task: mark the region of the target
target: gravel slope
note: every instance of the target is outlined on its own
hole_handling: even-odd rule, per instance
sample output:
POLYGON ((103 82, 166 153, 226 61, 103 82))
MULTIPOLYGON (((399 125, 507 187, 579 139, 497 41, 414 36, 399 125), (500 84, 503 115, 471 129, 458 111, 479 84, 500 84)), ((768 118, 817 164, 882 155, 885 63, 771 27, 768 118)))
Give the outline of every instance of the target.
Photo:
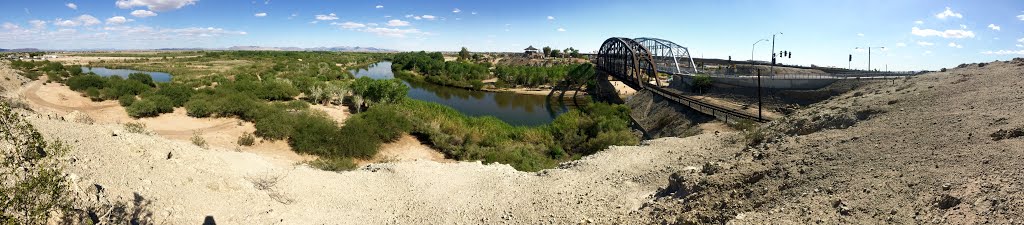
POLYGON ((1024 224, 1024 136, 1024 72, 1024 57, 1013 61, 966 65, 943 72, 931 73, 893 83, 878 83, 854 89, 850 92, 800 110, 786 118, 772 122, 755 134, 764 135, 766 142, 744 150, 733 159, 723 162, 720 170, 711 173, 679 172, 654 202, 640 211, 648 222, 683 223, 790 224, 794 223, 909 224, 933 223, 954 224, 1024 224))

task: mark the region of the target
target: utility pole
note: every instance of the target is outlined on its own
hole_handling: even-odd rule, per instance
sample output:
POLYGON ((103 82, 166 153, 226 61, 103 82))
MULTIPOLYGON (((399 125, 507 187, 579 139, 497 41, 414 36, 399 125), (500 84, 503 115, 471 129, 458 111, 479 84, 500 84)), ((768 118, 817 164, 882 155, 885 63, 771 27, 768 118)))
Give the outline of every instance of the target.
POLYGON ((776 60, 775 51, 774 53, 775 45, 775 39, 776 35, 780 35, 783 33, 781 32, 777 32, 779 33, 772 34, 772 56, 771 60, 772 59, 770 67, 770 72, 773 77, 774 75, 774 67, 776 60))
POLYGON ((758 88, 757 92, 758 100, 758 118, 759 120, 763 120, 762 115, 762 109, 761 82, 760 69, 756 69, 757 73, 758 88))

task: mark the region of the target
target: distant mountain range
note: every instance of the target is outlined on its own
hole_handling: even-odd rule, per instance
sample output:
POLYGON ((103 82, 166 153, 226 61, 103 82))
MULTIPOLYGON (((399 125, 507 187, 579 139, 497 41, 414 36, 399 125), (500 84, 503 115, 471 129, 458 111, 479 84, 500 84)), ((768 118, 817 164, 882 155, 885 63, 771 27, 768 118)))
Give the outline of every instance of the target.
MULTIPOLYGON (((234 46, 229 48, 170 48, 148 49, 151 50, 172 51, 191 50, 227 50, 250 51, 321 51, 344 52, 399 52, 396 50, 386 49, 371 47, 361 47, 357 46, 353 47, 348 46, 330 47, 298 48, 300 47, 275 47, 253 46, 234 46)), ((0 48, 0 52, 27 52, 50 51, 130 51, 147 50, 145 49, 130 50, 102 49, 88 49, 66 50, 59 50, 53 49, 43 50, 35 48, 29 48, 7 49, 0 48)))
POLYGON ((28 48, 10 49, 4 49, 0 48, 0 52, 37 52, 41 50, 34 48, 28 48))
POLYGON ((357 46, 353 47, 348 46, 330 47, 298 48, 300 47, 275 47, 253 46, 236 46, 226 49, 229 50, 252 51, 322 51, 345 52, 396 52, 396 50, 386 49, 371 47, 361 47, 357 46))

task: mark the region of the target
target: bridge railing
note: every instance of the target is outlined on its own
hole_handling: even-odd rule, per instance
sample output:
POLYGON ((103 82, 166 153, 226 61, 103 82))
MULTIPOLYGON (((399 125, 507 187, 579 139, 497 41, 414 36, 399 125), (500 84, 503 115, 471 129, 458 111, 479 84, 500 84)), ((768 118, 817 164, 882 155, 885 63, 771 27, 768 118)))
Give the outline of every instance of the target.
MULTIPOLYGON (((896 79, 917 75, 921 72, 876 72, 872 73, 868 72, 862 73, 820 73, 788 74, 777 74, 773 75, 763 70, 760 75, 762 79, 792 80, 797 79, 834 79, 838 80, 855 79, 896 79)), ((697 74, 713 77, 730 78, 756 78, 758 74, 744 74, 722 73, 711 71, 703 71, 697 74)), ((686 74, 668 73, 668 71, 660 71, 658 72, 667 73, 673 75, 687 75, 691 76, 694 74, 686 74)))

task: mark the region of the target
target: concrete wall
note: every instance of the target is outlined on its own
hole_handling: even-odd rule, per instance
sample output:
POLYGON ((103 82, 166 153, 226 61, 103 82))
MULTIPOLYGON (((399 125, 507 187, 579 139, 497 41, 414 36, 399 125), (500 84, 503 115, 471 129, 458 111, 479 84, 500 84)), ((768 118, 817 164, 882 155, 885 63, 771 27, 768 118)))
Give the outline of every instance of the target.
MULTIPOLYGON (((786 90, 811 90, 823 88, 837 81, 839 79, 824 79, 820 78, 804 79, 770 79, 762 77, 761 82, 761 87, 766 88, 786 90)), ((711 77, 713 84, 723 84, 742 87, 757 87, 758 85, 757 77, 711 77)), ((693 85, 693 76, 681 76, 677 75, 672 78, 680 80, 688 85, 693 85)))

